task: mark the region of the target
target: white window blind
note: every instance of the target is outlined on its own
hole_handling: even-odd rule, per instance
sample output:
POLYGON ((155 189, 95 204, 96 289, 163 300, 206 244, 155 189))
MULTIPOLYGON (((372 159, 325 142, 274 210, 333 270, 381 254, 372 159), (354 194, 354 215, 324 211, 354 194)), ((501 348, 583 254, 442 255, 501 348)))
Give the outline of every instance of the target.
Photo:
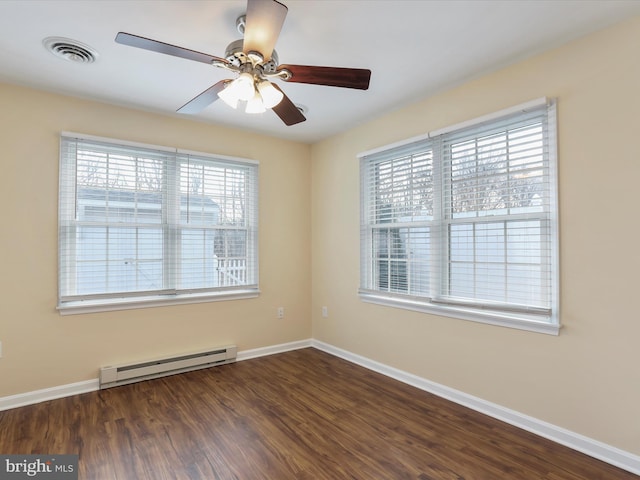
POLYGON ((557 333, 557 259, 555 127, 555 103, 544 103, 482 121, 361 156, 361 295, 365 300, 511 326, 557 333))
POLYGON ((164 301, 199 301, 258 294, 257 239, 257 166, 255 162, 224 158, 166 148, 113 142, 105 139, 64 134, 61 138, 59 208, 59 310, 90 306, 120 305, 164 301))

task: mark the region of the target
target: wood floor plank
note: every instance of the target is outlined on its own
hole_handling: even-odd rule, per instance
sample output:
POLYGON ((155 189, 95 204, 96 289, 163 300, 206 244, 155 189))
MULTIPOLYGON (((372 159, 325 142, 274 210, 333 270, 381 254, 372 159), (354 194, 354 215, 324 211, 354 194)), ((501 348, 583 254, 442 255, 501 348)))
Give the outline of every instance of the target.
POLYGON ((7 454, 50 453, 78 453, 81 480, 339 480, 343 479, 382 480, 418 479, 425 480, 631 480, 639 477, 499 421, 312 348, 280 354, 71 397, 0 412, 0 452, 7 454))

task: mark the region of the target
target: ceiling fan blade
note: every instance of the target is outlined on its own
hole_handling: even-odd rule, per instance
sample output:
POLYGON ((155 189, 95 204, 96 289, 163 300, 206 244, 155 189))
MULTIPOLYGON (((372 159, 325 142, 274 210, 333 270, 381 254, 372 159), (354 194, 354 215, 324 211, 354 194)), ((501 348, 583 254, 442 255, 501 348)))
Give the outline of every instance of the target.
POLYGON ((178 113, 189 114, 197 114, 209 105, 216 101, 219 98, 217 94, 224 89, 225 85, 229 80, 221 80, 188 102, 177 110, 178 113))
POLYGON ((272 109, 287 126, 294 125, 298 123, 304 122, 306 118, 294 103, 281 90, 278 85, 274 84, 273 85, 276 89, 283 93, 284 96, 282 100, 275 106, 272 109))
POLYGON ((278 72, 285 70, 291 72, 291 77, 285 81, 291 82, 322 85, 367 90, 369 86, 371 71, 367 69, 362 69, 331 67, 295 65, 280 65, 277 69, 278 72))
POLYGON ((246 54, 252 51, 259 52, 264 57, 264 61, 270 60, 289 8, 275 0, 248 0, 245 24, 243 51, 246 54))
POLYGON ((123 32, 119 32, 116 36, 115 41, 121 44, 178 57, 208 64, 216 62, 230 63, 225 59, 221 58, 169 44, 162 42, 139 36, 123 32))

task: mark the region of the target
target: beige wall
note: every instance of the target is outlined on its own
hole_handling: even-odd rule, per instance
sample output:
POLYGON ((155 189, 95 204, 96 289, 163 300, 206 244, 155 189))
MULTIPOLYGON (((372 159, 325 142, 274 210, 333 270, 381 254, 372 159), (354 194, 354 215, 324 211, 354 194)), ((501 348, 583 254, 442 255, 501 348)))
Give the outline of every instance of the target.
POLYGON ((637 303, 640 265, 640 233, 638 191, 640 174, 640 59, 640 17, 395 111, 312 147, 312 314, 314 338, 634 453, 640 455, 640 315, 637 303), (558 97, 559 127, 559 180, 561 243, 561 334, 556 337, 362 303, 357 296, 359 277, 359 185, 357 153, 466 120, 543 96, 558 97), (329 308, 329 318, 320 317, 323 304, 329 308))
POLYGON ((3 356, 0 360, 0 397, 96 378, 100 366, 234 343, 242 350, 306 339, 311 335, 310 308, 310 146, 170 117, 166 117, 0 84, 0 203, 3 211, 0 239, 0 336, 3 356), (64 130, 259 160, 259 251, 261 296, 256 299, 230 301, 81 315, 61 316, 55 311, 57 290, 57 202, 59 133, 64 130), (280 320, 275 317, 277 306, 285 306, 285 318, 280 320))

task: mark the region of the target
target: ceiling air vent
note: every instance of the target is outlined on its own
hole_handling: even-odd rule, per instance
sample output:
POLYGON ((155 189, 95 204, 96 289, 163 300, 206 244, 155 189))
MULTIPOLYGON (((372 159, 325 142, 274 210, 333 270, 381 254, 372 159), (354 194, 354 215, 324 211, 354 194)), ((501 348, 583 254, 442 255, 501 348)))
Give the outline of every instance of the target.
POLYGON ((55 55, 66 60, 78 63, 92 63, 98 58, 98 53, 90 47, 74 40, 60 37, 48 37, 43 40, 43 44, 45 48, 55 55))

